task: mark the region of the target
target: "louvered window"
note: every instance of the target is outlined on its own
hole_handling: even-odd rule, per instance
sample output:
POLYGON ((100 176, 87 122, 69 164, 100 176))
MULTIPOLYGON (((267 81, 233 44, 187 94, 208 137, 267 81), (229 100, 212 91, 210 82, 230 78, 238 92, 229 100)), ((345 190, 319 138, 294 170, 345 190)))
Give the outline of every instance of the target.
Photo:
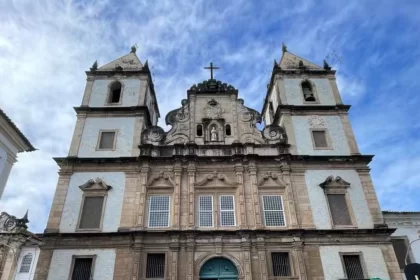
POLYGON ((71 280, 90 280, 91 278, 91 272, 93 260, 93 258, 76 258, 74 262, 74 265, 71 280))
POLYGON ((199 199, 199 226, 202 227, 213 227, 213 196, 200 196, 199 199))
POLYGON ((272 254, 271 252, 272 262, 273 276, 291 276, 290 262, 289 255, 287 252, 273 252, 272 254))
POLYGON ((168 227, 169 225, 170 203, 170 197, 168 196, 151 196, 150 198, 149 209, 149 227, 168 227))
POLYGON ((103 150, 110 150, 114 149, 115 133, 115 131, 105 131, 100 133, 100 138, 99 145, 98 149, 103 150))
POLYGON ((99 229, 102 216, 103 205, 104 201, 104 196, 87 196, 84 198, 84 202, 81 216, 79 226, 80 229, 99 229))
POLYGON ((164 278, 165 276, 165 254, 149 254, 147 255, 146 274, 146 278, 164 278))
POLYGON ((344 194, 327 194, 329 206, 334 226, 339 226, 352 225, 351 219, 349 211, 344 194))
MULTIPOLYGON (((405 267, 405 258, 407 254, 408 247, 407 244, 408 240, 406 239, 392 239, 392 244, 398 261, 400 269, 404 269, 405 267)), ((412 262, 410 258, 410 256, 408 253, 407 260, 407 264, 409 264, 412 262)))
POLYGON ((231 195, 224 195, 220 196, 220 222, 221 226, 235 226, 235 216, 234 197, 231 195))
POLYGON ((30 270, 31 265, 33 257, 34 256, 30 253, 27 253, 22 259, 20 268, 19 273, 28 273, 30 270))
POLYGON ((342 255, 347 279, 362 279, 366 278, 364 276, 363 269, 361 264, 360 257, 359 255, 342 255))
POLYGON ((328 146, 328 144, 326 136, 326 132, 324 131, 312 131, 314 142, 316 148, 327 148, 328 146))
POLYGON ((278 195, 273 195, 269 196, 263 196, 263 205, 265 224, 267 226, 285 226, 284 209, 283 211, 282 197, 278 195))

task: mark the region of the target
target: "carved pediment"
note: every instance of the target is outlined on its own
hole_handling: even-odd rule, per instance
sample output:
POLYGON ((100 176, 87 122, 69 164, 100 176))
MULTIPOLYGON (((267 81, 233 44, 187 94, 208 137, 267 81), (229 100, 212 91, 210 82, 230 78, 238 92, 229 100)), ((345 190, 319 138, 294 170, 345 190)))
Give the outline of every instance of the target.
POLYGON ((334 178, 334 176, 328 176, 325 181, 318 185, 322 188, 325 189, 345 189, 349 187, 350 187, 350 183, 347 182, 340 177, 338 176, 334 178))
POLYGON ((198 186, 205 186, 209 185, 214 186, 237 186, 238 182, 230 180, 226 175, 219 173, 215 171, 211 174, 206 175, 203 179, 202 179, 198 181, 193 185, 198 186))
POLYGON ((108 191, 113 188, 112 187, 104 182, 101 178, 96 178, 95 180, 91 179, 87 181, 87 182, 80 186, 78 187, 83 191, 108 191))
POLYGON ((165 188, 172 187, 176 186, 176 184, 169 175, 164 174, 164 172, 159 172, 158 174, 154 175, 153 174, 149 180, 148 179, 147 185, 148 187, 157 188, 165 188))
POLYGON ((257 186, 262 187, 284 188, 286 187, 286 183, 279 177, 282 176, 278 174, 273 172, 268 172, 265 174, 258 180, 257 185, 257 186))

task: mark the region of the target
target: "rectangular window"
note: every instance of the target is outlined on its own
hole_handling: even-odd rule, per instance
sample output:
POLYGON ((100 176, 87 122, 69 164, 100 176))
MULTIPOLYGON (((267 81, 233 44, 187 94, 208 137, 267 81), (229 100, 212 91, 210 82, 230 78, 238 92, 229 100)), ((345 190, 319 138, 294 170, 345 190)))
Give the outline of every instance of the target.
POLYGON ((200 196, 199 199, 199 226, 202 227, 213 227, 213 197, 211 196, 200 196))
POLYGON ((223 195, 221 196, 220 197, 220 225, 223 226, 235 226, 235 213, 234 200, 234 196, 230 195, 223 195))
POLYGON ((263 196, 263 207, 265 223, 266 226, 285 226, 285 222, 284 213, 282 202, 282 197, 278 195, 271 195, 269 196, 263 196))
POLYGON ((93 261, 93 258, 75 258, 73 267, 71 280, 90 280, 91 278, 91 273, 93 261))
POLYGON ((104 200, 104 196, 85 196, 83 204, 82 211, 79 224, 79 229, 99 229, 100 227, 102 216, 103 206, 104 200))
POLYGON ((347 278, 348 279, 365 279, 364 274, 361 262, 360 257, 359 255, 342 255, 343 262, 347 278))
POLYGON ((169 225, 170 203, 170 197, 168 196, 151 196, 150 198, 149 209, 149 227, 168 227, 169 225))
MULTIPOLYGON (((405 267, 405 258, 407 254, 408 246, 408 239, 404 238, 405 239, 392 239, 392 244, 398 261, 400 269, 404 269, 405 267)), ((411 259, 410 258, 410 254, 408 254, 407 259, 407 264, 412 263, 411 259)))
POLYGON ((326 136, 326 132, 324 131, 312 131, 313 136, 314 144, 316 148, 327 148, 328 146, 328 144, 326 136))
POLYGON ((290 262, 289 255, 287 252, 273 252, 272 254, 271 252, 272 262, 273 276, 291 276, 290 262))
POLYGON ((159 253, 161 254, 147 254, 146 274, 146 278, 164 278, 165 276, 165 254, 159 253))
POLYGON ((100 132, 100 136, 98 149, 101 150, 112 150, 114 149, 115 135, 116 134, 115 131, 107 131, 109 132, 104 131, 102 132, 100 132))
POLYGON ((347 226, 352 225, 352 223, 348 207, 346 202, 345 195, 346 194, 327 194, 328 201, 332 218, 333 224, 336 226, 347 226))

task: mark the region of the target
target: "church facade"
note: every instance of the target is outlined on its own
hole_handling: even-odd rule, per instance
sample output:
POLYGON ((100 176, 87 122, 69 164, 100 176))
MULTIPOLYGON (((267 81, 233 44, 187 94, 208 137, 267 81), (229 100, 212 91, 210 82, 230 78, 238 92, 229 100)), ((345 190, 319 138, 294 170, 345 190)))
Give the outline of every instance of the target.
POLYGON ((283 45, 283 57, 274 65, 262 112, 248 108, 235 87, 212 78, 192 86, 177 108, 167 114, 164 121, 172 128, 167 132, 157 125, 160 115, 151 75, 147 64, 140 63, 134 46, 129 54, 100 67, 95 63, 87 74, 87 82, 81 106, 76 107, 77 121, 68 156, 55 159, 60 168, 59 179, 41 249, 34 280, 104 280, 169 279, 173 280, 220 279, 272 280, 279 279, 402 279, 390 238, 392 231, 385 224, 367 166, 373 157, 360 154, 348 117, 349 106, 342 103, 335 79, 335 73, 326 62, 321 67, 291 53, 283 45), (257 126, 263 119, 266 126, 260 131, 257 126))

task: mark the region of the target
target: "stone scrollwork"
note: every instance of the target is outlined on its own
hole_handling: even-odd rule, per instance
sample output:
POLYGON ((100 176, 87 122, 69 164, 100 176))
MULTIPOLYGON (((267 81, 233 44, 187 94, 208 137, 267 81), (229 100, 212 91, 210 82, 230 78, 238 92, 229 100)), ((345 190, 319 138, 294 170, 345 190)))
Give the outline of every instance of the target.
POLYGON ((209 119, 219 119, 221 118, 223 113, 224 113, 224 110, 220 105, 215 99, 211 99, 207 104, 203 111, 204 115, 204 118, 209 119))
POLYGON ((325 189, 347 189, 349 186, 350 188, 350 183, 349 183, 344 180, 339 176, 333 177, 335 176, 328 176, 325 181, 318 185, 322 188, 325 189))
POLYGON ((165 132, 161 127, 157 126, 151 126, 143 131, 142 139, 142 143, 145 144, 158 144, 164 140, 165 138, 165 132))
POLYGON ((215 171, 212 173, 207 175, 202 179, 194 184, 196 186, 202 186, 206 185, 209 181, 217 180, 221 181, 225 184, 231 186, 236 186, 238 183, 229 179, 226 175, 218 173, 219 172, 215 171))
POLYGON ((25 230, 28 228, 27 223, 29 222, 28 217, 28 211, 27 211, 23 218, 19 219, 14 216, 10 215, 6 212, 2 212, 0 215, 0 232, 16 232, 20 230, 25 230))
POLYGON ((270 186, 272 185, 276 187, 280 186, 282 187, 286 187, 286 183, 280 178, 282 176, 278 174, 273 172, 266 172, 257 182, 257 186, 270 186))
POLYGON ((91 179, 87 181, 87 182, 80 186, 78 187, 83 191, 97 191, 99 190, 108 191, 113 188, 112 187, 106 183, 100 178, 96 178, 95 180, 91 179))
POLYGON ((147 185, 149 187, 154 186, 159 187, 163 187, 168 186, 172 187, 176 186, 176 184, 170 176, 161 171, 158 174, 151 176, 152 177, 148 180, 147 185), (158 184, 158 180, 159 182, 161 179, 164 183, 164 185, 162 184, 158 184))
POLYGON ((273 125, 273 124, 265 127, 262 132, 263 137, 271 143, 282 143, 286 144, 287 142, 287 135, 283 127, 277 125, 273 125))

